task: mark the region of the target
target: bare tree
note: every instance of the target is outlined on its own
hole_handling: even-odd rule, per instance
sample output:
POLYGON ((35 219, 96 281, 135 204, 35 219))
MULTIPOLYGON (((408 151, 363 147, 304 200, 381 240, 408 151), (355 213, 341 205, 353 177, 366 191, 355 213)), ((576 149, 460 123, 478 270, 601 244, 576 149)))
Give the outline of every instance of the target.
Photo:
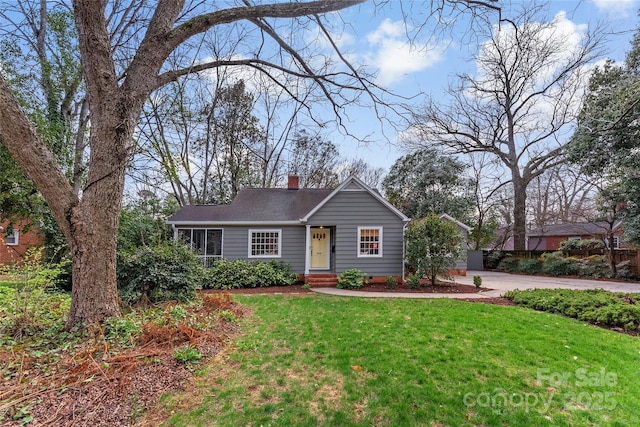
POLYGON ((595 181, 581 172, 579 168, 563 163, 546 171, 531 181, 528 197, 530 201, 528 208, 530 222, 537 228, 550 224, 578 222, 594 215, 594 203, 597 193, 597 189, 595 181))
POLYGON ((199 130, 204 127, 201 113, 204 108, 204 96, 187 97, 185 88, 190 82, 189 77, 168 85, 155 93, 147 102, 143 111, 139 127, 138 147, 129 168, 128 174, 132 180, 146 188, 172 195, 179 205, 202 203, 209 198, 209 177, 214 166, 215 150, 206 138, 199 140, 199 130))
MULTIPOLYGON (((144 103, 154 91, 190 73, 221 67, 243 66, 259 70, 309 110, 321 98, 328 101, 339 125, 344 125, 341 118, 345 107, 367 100, 376 107, 383 108, 379 90, 363 71, 352 65, 339 51, 327 28, 326 19, 333 12, 359 4, 365 0, 327 0, 254 4, 247 0, 237 6, 221 7, 202 2, 186 4, 185 0, 169 0, 126 2, 117 1, 73 0, 72 3, 89 108, 90 123, 88 176, 80 195, 76 193, 58 164, 54 154, 40 138, 4 78, 0 78, 0 141, 41 191, 71 248, 73 267, 72 302, 66 326, 70 328, 84 322, 91 323, 120 314, 116 283, 116 240, 127 166, 134 148, 134 138, 144 103), (244 51, 222 58, 207 60, 198 56, 203 35, 216 29, 256 38, 242 44, 244 51), (335 68, 330 61, 317 61, 313 46, 305 46, 303 37, 288 37, 311 25, 316 25, 329 41, 340 66, 335 68), (306 81, 304 88, 316 95, 310 99, 275 77, 284 74, 306 81), (191 60, 172 65, 166 60, 180 51, 194 53, 191 60)), ((464 4, 469 7, 482 2, 469 1, 464 4)))
POLYGON ((512 20, 506 20, 488 36, 476 59, 478 71, 476 76, 460 74, 448 90, 450 101, 446 107, 431 99, 414 118, 414 126, 426 144, 443 144, 458 153, 489 153, 499 159, 510 179, 513 190, 514 249, 525 249, 527 188, 533 179, 564 161, 563 155, 566 133, 576 118, 589 64, 598 56, 602 39, 600 31, 586 32, 578 44, 561 28, 562 15, 549 22, 538 19, 540 8, 525 6, 520 14, 512 20))
POLYGON ((304 128, 295 132, 291 143, 288 168, 289 171, 298 175, 300 179, 300 186, 304 188, 331 188, 338 185, 338 176, 334 170, 339 158, 339 153, 337 147, 330 141, 325 139, 320 135, 311 135, 304 128))
POLYGON ((496 160, 486 153, 479 153, 470 156, 469 167, 471 178, 467 180, 469 187, 468 192, 472 202, 474 210, 473 217, 469 223, 473 228, 469 234, 468 244, 470 249, 482 250, 496 240, 496 232, 499 225, 500 209, 504 207, 504 201, 498 196, 505 185, 500 174, 495 175, 496 169, 494 164, 496 160))
POLYGON ((342 182, 350 176, 354 176, 362 180, 364 183, 373 188, 380 188, 385 174, 384 168, 371 166, 367 161, 357 158, 352 159, 347 159, 343 161, 336 166, 336 170, 338 182, 342 182))
POLYGON ((86 126, 88 119, 88 104, 85 98, 79 53, 77 49, 77 37, 73 23, 73 16, 69 8, 59 4, 48 10, 46 0, 26 0, 0 4, 0 19, 5 25, 0 26, 0 41, 3 53, 0 57, 3 72, 14 88, 21 93, 22 106, 36 124, 39 133, 53 152, 72 185, 76 195, 80 191, 85 172, 86 126))

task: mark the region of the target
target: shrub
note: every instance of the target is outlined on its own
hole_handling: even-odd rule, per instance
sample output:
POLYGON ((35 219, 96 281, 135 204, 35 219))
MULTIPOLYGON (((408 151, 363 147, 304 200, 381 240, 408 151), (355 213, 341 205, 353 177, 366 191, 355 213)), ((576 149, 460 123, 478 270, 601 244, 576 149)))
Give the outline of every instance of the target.
POLYGON ((131 251, 143 246, 155 246, 159 244, 170 242, 172 234, 170 228, 166 223, 166 219, 171 213, 175 212, 175 208, 167 205, 163 206, 156 200, 152 200, 145 201, 139 201, 136 205, 123 207, 120 218, 120 223, 118 233, 118 250, 131 251))
POLYGON ((500 263, 507 255, 504 251, 495 250, 497 251, 492 251, 488 253, 485 259, 485 268, 490 270, 497 269, 500 263))
POLYGON ((57 265, 55 268, 58 270, 57 275, 53 279, 53 285, 57 288, 66 291, 72 291, 72 263, 71 259, 64 257, 57 265))
POLYGON ((473 278, 473 282, 476 288, 480 288, 482 285, 482 277, 478 275, 474 275, 473 278))
POLYGON ((556 251, 557 252, 546 253, 541 256, 541 260, 543 261, 541 272, 554 276, 577 275, 579 270, 577 259, 571 257, 563 258, 562 252, 556 251))
POLYGON ((604 256, 600 255, 594 255, 587 258, 581 259, 579 260, 577 268, 578 268, 578 275, 586 277, 599 278, 607 278, 611 276, 611 272, 607 261, 604 256))
POLYGON ((175 300, 185 302, 192 300, 195 296, 195 291, 200 285, 202 280, 204 267, 200 259, 188 248, 179 244, 172 243, 141 247, 131 251, 123 251, 118 254, 117 278, 120 297, 123 302, 129 304, 175 300))
POLYGON ((64 317, 69 307, 69 299, 67 295, 57 292, 55 284, 62 271, 60 264, 46 265, 42 264, 42 252, 39 248, 28 250, 23 264, 18 266, 9 273, 10 281, 0 284, 0 331, 15 338, 21 338, 25 336, 32 336, 41 333, 64 317))
POLYGON ((509 291, 504 296, 517 304, 534 309, 563 315, 602 326, 623 328, 627 330, 640 330, 640 306, 635 304, 640 295, 608 292, 602 289, 580 290, 554 289, 535 289, 523 291, 509 291))
POLYGON ((567 240, 560 242, 559 249, 562 250, 589 250, 602 249, 606 246, 604 244, 601 240, 593 239, 586 239, 584 240, 567 240))
POLYGON ((418 275, 414 273, 410 273, 407 278, 407 283, 411 289, 416 289, 420 287, 420 285, 421 277, 418 275))
POLYGON ((532 259, 520 259, 517 265, 517 271, 528 274, 535 274, 539 273, 542 269, 542 263, 539 259, 536 258, 532 259))
POLYGON ((227 290, 231 289, 292 285, 298 280, 298 275, 291 272, 288 264, 271 260, 266 262, 254 260, 249 261, 240 259, 229 260, 223 259, 218 261, 210 268, 206 270, 202 287, 206 288, 227 290))
POLYGON ((352 268, 344 271, 338 275, 338 279, 337 288, 342 289, 360 289, 364 284, 367 280, 364 274, 358 268, 352 268))
POLYGON ((628 279, 636 277, 634 276, 629 269, 630 262, 628 259, 617 264, 616 267, 617 277, 628 279))
POLYGON ((395 277, 390 275, 388 276, 386 276, 386 288, 389 289, 394 289, 397 285, 397 281, 395 277))
POLYGON ((30 248, 25 254, 24 262, 20 265, 13 266, 5 272, 9 277, 9 281, 3 282, 0 288, 0 331, 16 338, 35 335, 44 331, 56 321, 63 317, 69 305, 69 297, 57 291, 56 282, 63 272, 63 266, 59 264, 43 264, 42 259, 43 253, 40 248, 30 248))
POLYGON ((513 272, 518 271, 518 265, 520 261, 518 258, 515 258, 511 256, 505 256, 499 263, 495 269, 509 272, 513 272))
POLYGON ((446 275, 449 270, 455 268, 458 259, 462 254, 462 237, 453 223, 442 219, 434 214, 430 214, 420 221, 412 222, 408 225, 405 235, 407 261, 420 277, 427 277, 434 286, 438 275, 446 275))

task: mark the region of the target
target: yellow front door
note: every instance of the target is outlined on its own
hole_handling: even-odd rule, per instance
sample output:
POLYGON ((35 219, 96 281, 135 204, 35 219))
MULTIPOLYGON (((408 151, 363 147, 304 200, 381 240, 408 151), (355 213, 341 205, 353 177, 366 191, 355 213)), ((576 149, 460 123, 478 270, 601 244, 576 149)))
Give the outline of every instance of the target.
POLYGON ((330 241, 330 234, 329 229, 323 228, 311 228, 311 269, 329 269, 330 241))

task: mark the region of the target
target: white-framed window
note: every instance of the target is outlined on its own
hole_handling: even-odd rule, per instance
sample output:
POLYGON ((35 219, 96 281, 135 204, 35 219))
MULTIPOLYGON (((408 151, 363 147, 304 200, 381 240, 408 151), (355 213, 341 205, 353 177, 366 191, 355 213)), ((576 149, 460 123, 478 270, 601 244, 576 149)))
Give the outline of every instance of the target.
POLYGON ((248 258, 281 258, 282 229, 250 229, 248 232, 248 258))
POLYGON ((205 266, 208 267, 212 266, 215 261, 222 258, 222 251, 223 229, 189 228, 177 228, 177 238, 186 245, 190 246, 193 251, 202 259, 205 266))
POLYGON ((612 237, 613 245, 613 249, 619 249, 620 247, 620 237, 618 236, 614 236, 612 237))
POLYGON ((19 232, 16 230, 12 230, 11 232, 7 232, 5 238, 5 243, 8 245, 14 246, 19 244, 19 232))
POLYGON ((358 250, 357 257, 382 257, 383 231, 383 227, 378 227, 362 226, 358 228, 358 250))

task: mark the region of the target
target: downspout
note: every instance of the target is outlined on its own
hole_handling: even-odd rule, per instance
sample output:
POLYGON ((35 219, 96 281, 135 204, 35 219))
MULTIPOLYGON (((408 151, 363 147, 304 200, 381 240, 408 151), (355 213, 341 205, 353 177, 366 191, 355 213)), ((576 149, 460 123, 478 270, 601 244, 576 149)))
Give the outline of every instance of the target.
POLYGON ((306 231, 305 236, 305 269, 304 273, 305 275, 305 279, 306 281, 306 276, 308 276, 310 271, 310 250, 311 252, 310 245, 311 245, 310 240, 310 227, 312 227, 308 224, 304 226, 306 231))
POLYGON ((403 283, 406 282, 405 271, 406 250, 405 233, 409 222, 405 222, 403 226, 402 237, 402 261, 401 259, 402 265, 402 279, 403 283))

